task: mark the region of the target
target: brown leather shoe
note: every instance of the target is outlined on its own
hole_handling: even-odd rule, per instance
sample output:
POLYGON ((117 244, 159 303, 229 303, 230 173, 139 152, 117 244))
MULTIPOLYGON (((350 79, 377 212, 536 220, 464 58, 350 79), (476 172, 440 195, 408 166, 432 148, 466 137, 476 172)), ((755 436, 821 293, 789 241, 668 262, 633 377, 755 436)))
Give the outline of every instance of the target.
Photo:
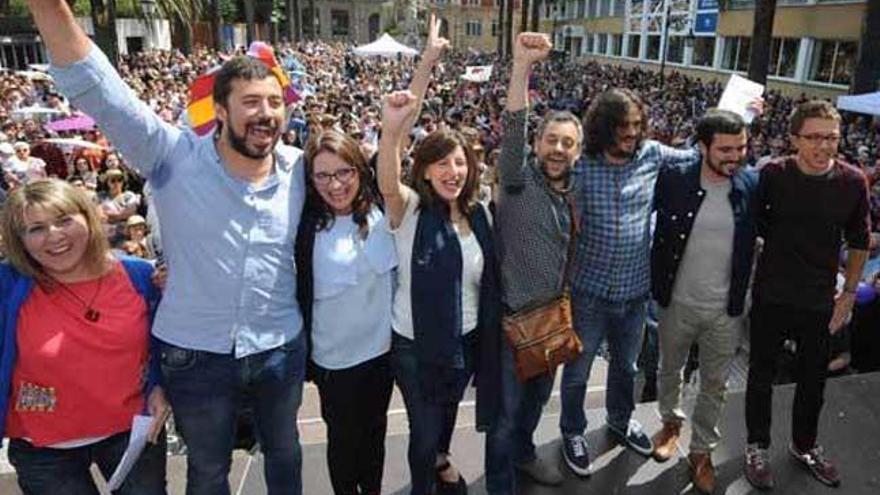
POLYGON ((675 455, 677 449, 677 445, 680 435, 681 423, 676 421, 664 421, 663 427, 652 439, 654 449, 651 456, 658 462, 665 462, 675 455))
POLYGON ((700 493, 709 494, 713 493, 715 489, 715 470, 711 460, 711 455, 708 453, 692 453, 688 456, 690 464, 691 478, 694 486, 700 493))

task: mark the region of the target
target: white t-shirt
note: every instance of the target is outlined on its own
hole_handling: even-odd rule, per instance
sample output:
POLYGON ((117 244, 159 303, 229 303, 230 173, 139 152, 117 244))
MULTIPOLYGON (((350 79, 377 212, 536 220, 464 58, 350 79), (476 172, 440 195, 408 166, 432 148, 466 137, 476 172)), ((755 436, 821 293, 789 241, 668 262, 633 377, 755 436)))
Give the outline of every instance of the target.
MULTIPOLYGON (((412 253, 419 214, 419 195, 409 188, 403 188, 405 192, 406 210, 398 229, 392 229, 399 261, 398 284, 394 299, 392 326, 395 332, 412 340, 414 336, 411 302, 411 275, 412 253)), ((462 336, 474 330, 478 323, 478 316, 480 284, 484 263, 482 251, 475 234, 471 231, 468 235, 459 237, 463 259, 462 266, 462 336)))
POLYGON ((377 207, 368 216, 369 233, 366 239, 361 238, 358 227, 351 216, 337 216, 330 230, 317 231, 313 251, 314 297, 312 327, 312 359, 320 366, 327 369, 340 369, 349 368, 390 351, 391 335, 392 271, 397 264, 396 252, 392 236, 385 227, 384 217, 377 207))

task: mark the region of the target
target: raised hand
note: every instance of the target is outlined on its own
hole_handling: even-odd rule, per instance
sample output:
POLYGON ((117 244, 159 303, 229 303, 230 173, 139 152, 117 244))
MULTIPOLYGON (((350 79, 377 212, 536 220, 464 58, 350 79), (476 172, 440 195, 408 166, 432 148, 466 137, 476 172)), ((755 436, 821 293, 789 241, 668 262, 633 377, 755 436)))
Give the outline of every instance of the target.
POLYGON ((513 48, 513 55, 514 63, 529 65, 537 61, 547 58, 552 48, 552 44, 548 35, 544 33, 524 32, 518 35, 513 48))
POLYGON ((434 13, 431 13, 429 21, 428 37, 423 54, 423 58, 432 65, 439 59, 445 49, 451 45, 448 39, 440 37, 441 20, 436 17, 434 13))
POLYGON ((407 131, 408 124, 418 108, 418 98, 409 91, 397 91, 386 96, 383 101, 382 114, 382 125, 383 133, 388 133, 394 136, 399 136, 407 131))

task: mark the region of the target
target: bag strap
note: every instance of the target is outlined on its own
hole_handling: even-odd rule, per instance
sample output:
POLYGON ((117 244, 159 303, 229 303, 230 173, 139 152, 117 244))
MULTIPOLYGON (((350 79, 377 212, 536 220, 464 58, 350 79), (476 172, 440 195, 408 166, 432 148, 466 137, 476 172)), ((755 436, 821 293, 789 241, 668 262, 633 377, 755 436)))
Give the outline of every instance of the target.
POLYGON ((570 215, 569 232, 569 238, 564 269, 563 268, 562 281, 563 292, 570 292, 570 279, 572 262, 574 255, 576 239, 577 233, 579 229, 579 218, 570 190, 563 195, 570 215))

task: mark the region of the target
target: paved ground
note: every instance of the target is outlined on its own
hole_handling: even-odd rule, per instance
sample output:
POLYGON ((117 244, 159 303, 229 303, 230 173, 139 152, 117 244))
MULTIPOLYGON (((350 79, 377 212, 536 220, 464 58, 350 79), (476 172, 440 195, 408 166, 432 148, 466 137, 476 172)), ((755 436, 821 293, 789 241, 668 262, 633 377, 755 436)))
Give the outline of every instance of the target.
MULTIPOLYGON (((779 486, 775 493, 798 495, 828 494, 864 495, 880 493, 880 430, 880 374, 849 377, 831 382, 826 393, 826 408, 821 429, 827 450, 838 462, 845 480, 841 490, 823 489, 785 454, 785 438, 789 427, 791 406, 793 387, 781 387, 776 395, 773 457, 779 486)), ((625 450, 613 442, 602 428, 604 413, 600 408, 603 402, 604 362, 598 361, 587 403, 590 426, 588 436, 595 461, 595 473, 590 480, 582 480, 570 475, 562 487, 551 489, 530 485, 524 480, 520 492, 527 495, 572 494, 673 494, 690 493, 687 463, 682 452, 680 457, 661 465, 625 450)), ((725 443, 716 451, 715 458, 719 468, 719 493, 734 495, 752 493, 741 474, 741 458, 744 430, 742 411, 743 364, 741 359, 734 369, 730 385, 734 390, 730 397, 724 421, 725 443)), ((304 447, 305 494, 330 494, 324 456, 323 429, 318 413, 316 391, 308 387, 300 421, 304 447)), ((462 405, 453 446, 455 461, 471 485, 470 494, 485 494, 482 466, 483 437, 473 430, 473 404, 468 397, 462 405)), ((405 459, 407 424, 400 397, 395 395, 389 414, 384 494, 405 495, 408 481, 405 459)), ((233 494, 265 494, 260 456, 236 451, 231 477, 233 494)), ((540 453, 559 461, 558 429, 559 393, 555 392, 536 433, 540 453)), ((169 494, 184 494, 185 459, 181 456, 170 456, 169 461, 169 494)), ((639 405, 636 414, 650 433, 659 429, 659 418, 654 404, 639 405)), ((14 484, 13 474, 0 475, 0 495, 20 495, 14 484)), ((689 431, 685 429, 685 438, 682 444, 686 447, 689 431)), ((692 399, 692 390, 687 393, 687 403, 692 399)))

